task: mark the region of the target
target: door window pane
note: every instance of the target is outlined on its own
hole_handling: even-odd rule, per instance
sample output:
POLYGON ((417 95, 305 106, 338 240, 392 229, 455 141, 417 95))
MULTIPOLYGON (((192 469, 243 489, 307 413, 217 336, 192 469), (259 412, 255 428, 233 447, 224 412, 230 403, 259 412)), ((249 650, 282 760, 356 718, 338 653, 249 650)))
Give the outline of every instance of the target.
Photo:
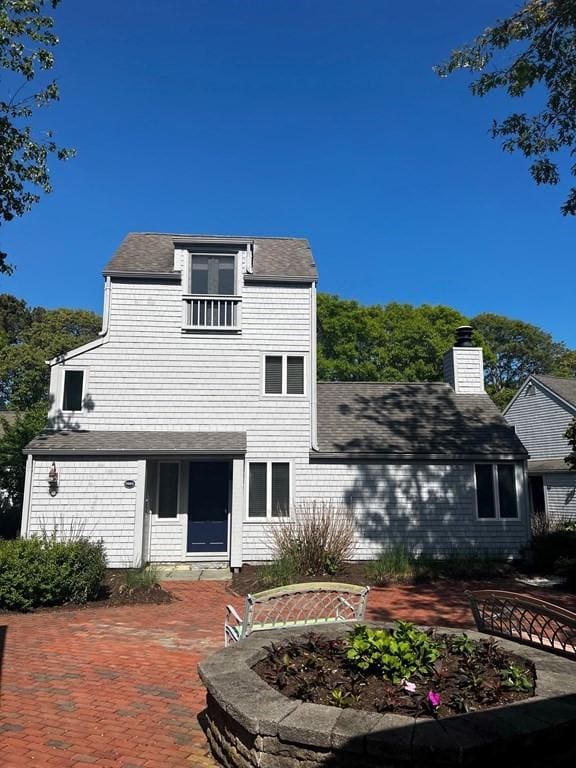
POLYGON ((499 464, 497 468, 498 474, 498 483, 500 514, 500 518, 518 518, 518 513, 514 465, 508 464, 499 464))
POLYGON ((282 356, 266 356, 265 361, 265 394, 282 394, 282 356))
POLYGON ((249 517, 266 517, 267 483, 267 467, 266 463, 250 463, 249 474, 249 517))
POLYGON ((301 356, 287 356, 287 394, 304 394, 304 358, 301 356))
POLYGON ((165 518, 177 517, 178 507, 179 469, 179 464, 174 461, 169 463, 159 463, 159 484, 158 505, 158 517, 165 518))
POLYGON ((479 464, 481 465, 475 465, 476 483, 476 489, 478 516, 482 520, 496 517, 495 506, 492 465, 479 464))
POLYGON ((289 515, 289 463, 272 463, 272 486, 271 513, 272 517, 280 517, 289 515))
POLYGON ((84 371, 65 371, 64 386, 63 403, 62 407, 64 411, 82 411, 82 401, 83 381, 84 371))
POLYGON ((203 295, 235 295, 235 256, 213 256, 191 255, 191 293, 203 295))

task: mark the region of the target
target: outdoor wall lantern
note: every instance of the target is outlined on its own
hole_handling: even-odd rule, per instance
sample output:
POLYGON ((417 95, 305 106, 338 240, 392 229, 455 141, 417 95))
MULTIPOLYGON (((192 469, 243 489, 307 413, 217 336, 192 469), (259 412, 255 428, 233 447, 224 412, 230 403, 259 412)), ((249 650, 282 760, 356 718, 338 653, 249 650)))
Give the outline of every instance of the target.
POLYGON ((48 484, 49 494, 53 497, 57 495, 59 486, 58 473, 56 467, 55 462, 53 462, 48 474, 48 484))

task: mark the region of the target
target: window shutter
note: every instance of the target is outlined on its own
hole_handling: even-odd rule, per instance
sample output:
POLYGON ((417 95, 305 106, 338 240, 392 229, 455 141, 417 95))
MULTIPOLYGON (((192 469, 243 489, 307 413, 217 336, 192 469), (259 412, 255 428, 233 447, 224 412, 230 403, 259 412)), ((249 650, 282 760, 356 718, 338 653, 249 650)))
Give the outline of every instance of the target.
POLYGON ((518 514, 515 475, 515 466, 510 464, 499 464, 497 468, 498 474, 498 485, 500 512, 500 518, 517 518, 518 514))
POLYGON ((266 356, 265 361, 265 394, 282 394, 282 356, 266 356))
POLYGON ((272 517, 280 517, 289 515, 289 463, 272 463, 272 486, 271 513, 272 517))
POLYGON ((482 519, 496 517, 492 466, 493 465, 484 464, 475 465, 478 517, 482 519))
POLYGON ((159 463, 159 472, 158 517, 163 518, 171 518, 177 516, 178 508, 179 470, 179 464, 175 462, 168 463, 159 463))
POLYGON ((287 394, 304 394, 304 358, 301 356, 287 356, 287 394))
POLYGON ((62 409, 65 411, 82 411, 82 401, 83 381, 84 371, 65 371, 64 380, 64 388, 62 409))
POLYGON ((250 463, 249 470, 249 508, 248 513, 249 517, 266 517, 267 485, 267 467, 266 463, 250 463))

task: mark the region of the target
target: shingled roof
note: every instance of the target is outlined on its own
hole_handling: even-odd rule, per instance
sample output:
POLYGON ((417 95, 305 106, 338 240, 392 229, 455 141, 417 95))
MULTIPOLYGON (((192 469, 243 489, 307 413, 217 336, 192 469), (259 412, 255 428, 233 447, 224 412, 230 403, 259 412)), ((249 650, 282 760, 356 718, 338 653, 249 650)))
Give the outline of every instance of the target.
POLYGON ((56 432, 46 432, 35 438, 24 448, 24 453, 37 454, 87 455, 98 454, 114 455, 169 454, 243 454, 246 450, 246 432, 121 431, 79 431, 67 430, 56 432))
POLYGON ((457 395, 449 385, 442 383, 402 383, 320 382, 318 386, 318 452, 316 456, 330 458, 346 457, 427 458, 435 457, 456 460, 466 458, 527 458, 527 452, 519 439, 487 395, 457 395))
POLYGON ((576 378, 568 378, 539 375, 534 375, 533 378, 537 381, 542 383, 543 385, 556 394, 569 404, 576 408, 576 378))
POLYGON ((306 239, 292 238, 266 238, 262 237, 198 235, 151 233, 129 233, 122 242, 104 270, 104 275, 119 273, 177 275, 174 271, 174 250, 176 245, 185 248, 187 240, 190 244, 235 245, 254 244, 254 262, 252 275, 246 275, 247 279, 265 277, 316 280, 318 275, 309 244, 306 239))

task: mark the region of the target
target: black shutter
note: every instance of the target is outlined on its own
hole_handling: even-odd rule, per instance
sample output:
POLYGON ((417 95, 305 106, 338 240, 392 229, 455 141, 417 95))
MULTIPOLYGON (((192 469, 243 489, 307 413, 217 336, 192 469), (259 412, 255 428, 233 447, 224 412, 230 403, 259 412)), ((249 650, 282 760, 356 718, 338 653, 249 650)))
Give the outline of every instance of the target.
POLYGON ((266 356, 265 361, 265 394, 282 394, 282 356, 266 356))
POLYGON ((301 356, 287 356, 287 394, 304 394, 304 358, 301 356))
POLYGON ((289 472, 289 463, 272 463, 272 486, 271 515, 274 517, 280 517, 289 515, 289 485, 290 481, 289 472))
POLYGON ((249 468, 249 509, 248 513, 249 517, 266 517, 267 477, 267 467, 266 463, 250 463, 249 468))

